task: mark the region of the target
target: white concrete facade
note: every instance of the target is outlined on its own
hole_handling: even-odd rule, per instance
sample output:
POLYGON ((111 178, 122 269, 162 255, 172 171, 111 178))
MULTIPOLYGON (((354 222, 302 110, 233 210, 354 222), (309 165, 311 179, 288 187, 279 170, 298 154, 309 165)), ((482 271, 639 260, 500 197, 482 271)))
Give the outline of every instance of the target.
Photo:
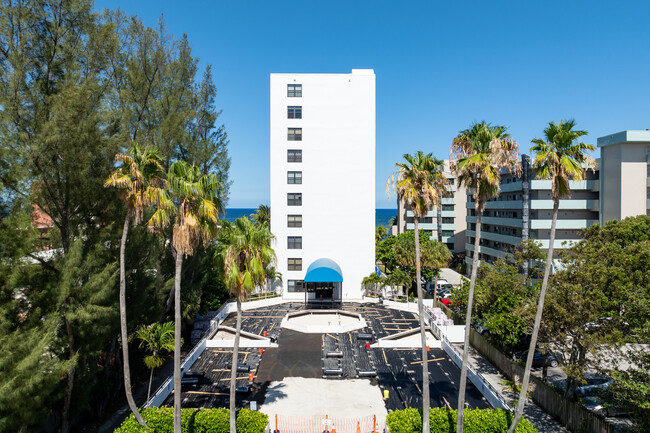
POLYGON ((645 215, 650 215, 650 130, 629 130, 598 138, 597 144, 601 152, 601 197, 600 220, 601 224, 613 219, 620 220, 630 216, 645 215))
POLYGON ((284 299, 304 299, 305 293, 293 289, 301 283, 310 264, 320 258, 330 258, 341 267, 343 281, 334 288, 334 299, 361 299, 363 295, 362 279, 374 271, 375 185, 375 76, 373 70, 352 70, 351 74, 270 74, 270 176, 271 230, 276 238, 277 269, 283 275, 282 290, 284 299))

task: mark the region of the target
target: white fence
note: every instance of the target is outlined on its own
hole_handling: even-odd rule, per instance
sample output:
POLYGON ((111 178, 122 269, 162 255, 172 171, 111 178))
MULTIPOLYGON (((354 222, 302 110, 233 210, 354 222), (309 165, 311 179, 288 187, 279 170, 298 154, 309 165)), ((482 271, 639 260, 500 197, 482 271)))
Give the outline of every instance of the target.
MULTIPOLYGON (((470 380, 493 407, 512 411, 512 409, 496 390, 491 386, 487 380, 470 365, 468 363, 467 370, 467 376, 470 380)), ((425 319, 429 321, 431 328, 436 336, 441 340, 443 349, 452 360, 460 368, 462 368, 462 356, 454 346, 450 342, 447 338, 445 330, 438 326, 432 316, 425 312, 425 319)))
MULTIPOLYGON (((209 329, 197 344, 184 359, 181 365, 181 378, 201 355, 205 349, 207 340, 213 336, 219 326, 229 314, 236 311, 236 302, 230 301, 223 305, 218 311, 216 316, 211 320, 209 329)), ((159 387, 155 393, 145 405, 145 407, 160 407, 174 389, 173 381, 173 374, 159 387)), ((246 310, 280 304, 286 302, 281 296, 272 298, 246 302, 242 303, 242 310, 246 310)))

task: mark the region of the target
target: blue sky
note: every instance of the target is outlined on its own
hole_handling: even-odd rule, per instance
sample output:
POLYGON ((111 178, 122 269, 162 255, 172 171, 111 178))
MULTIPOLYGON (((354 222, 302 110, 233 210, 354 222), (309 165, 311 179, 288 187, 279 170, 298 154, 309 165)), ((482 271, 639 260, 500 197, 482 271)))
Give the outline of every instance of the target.
POLYGON ((525 154, 532 138, 540 137, 547 122, 575 117, 579 128, 590 132, 584 141, 595 145, 597 137, 628 129, 650 128, 650 3, 643 1, 403 1, 244 1, 199 1, 97 0, 96 9, 119 7, 130 14, 138 14, 147 25, 155 25, 161 13, 174 37, 187 33, 195 56, 199 58, 201 65, 212 64, 218 93, 217 104, 224 111, 220 119, 226 126, 230 139, 232 189, 228 207, 252 207, 269 203, 269 74, 279 72, 326 73, 349 73, 352 68, 373 68, 376 74, 377 129, 376 154, 376 203, 379 208, 396 208, 394 197, 386 198, 385 183, 403 154, 422 150, 442 159, 448 158, 451 141, 457 133, 479 119, 506 126, 525 154))

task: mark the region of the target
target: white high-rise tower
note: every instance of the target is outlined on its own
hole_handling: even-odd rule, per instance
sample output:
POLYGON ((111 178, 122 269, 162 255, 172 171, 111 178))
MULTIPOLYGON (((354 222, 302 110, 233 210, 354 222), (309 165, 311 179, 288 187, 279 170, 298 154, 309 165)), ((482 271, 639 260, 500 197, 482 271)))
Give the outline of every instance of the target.
POLYGON ((351 74, 271 74, 270 87, 270 146, 271 230, 276 238, 277 269, 282 273, 283 296, 287 299, 304 299, 306 289, 311 299, 327 299, 344 300, 361 299, 363 294, 362 279, 374 271, 375 195, 375 76, 373 70, 352 70, 351 74))

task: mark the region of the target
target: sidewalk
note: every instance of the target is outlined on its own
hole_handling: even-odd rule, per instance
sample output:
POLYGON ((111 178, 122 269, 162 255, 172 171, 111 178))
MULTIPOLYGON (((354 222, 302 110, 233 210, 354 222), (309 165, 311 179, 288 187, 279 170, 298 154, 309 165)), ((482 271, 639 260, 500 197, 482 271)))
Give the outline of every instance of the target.
MULTIPOLYGON (((474 348, 470 347, 468 356, 469 364, 488 381, 493 388, 498 391, 501 396, 512 405, 512 403, 518 396, 513 393, 510 387, 505 385, 506 379, 495 367, 481 356, 474 348)), ((524 408, 524 417, 529 420, 540 433, 568 433, 569 431, 561 425, 547 413, 534 403, 531 399, 528 399, 524 408)), ((453 344, 456 349, 462 354, 464 349, 462 344, 453 344)))

